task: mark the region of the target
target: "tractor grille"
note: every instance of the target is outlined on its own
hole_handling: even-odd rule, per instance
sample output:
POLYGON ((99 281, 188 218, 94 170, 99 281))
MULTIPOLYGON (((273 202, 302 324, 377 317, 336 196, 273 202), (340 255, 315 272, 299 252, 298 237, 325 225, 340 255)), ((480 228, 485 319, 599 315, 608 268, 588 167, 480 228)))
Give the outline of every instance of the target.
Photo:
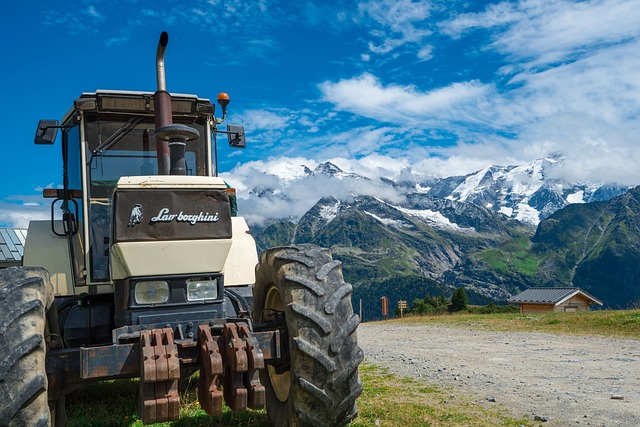
POLYGON ((141 241, 222 239, 230 239, 232 235, 230 205, 227 193, 225 189, 179 190, 155 189, 136 189, 132 190, 116 190, 114 197, 114 243, 141 241))

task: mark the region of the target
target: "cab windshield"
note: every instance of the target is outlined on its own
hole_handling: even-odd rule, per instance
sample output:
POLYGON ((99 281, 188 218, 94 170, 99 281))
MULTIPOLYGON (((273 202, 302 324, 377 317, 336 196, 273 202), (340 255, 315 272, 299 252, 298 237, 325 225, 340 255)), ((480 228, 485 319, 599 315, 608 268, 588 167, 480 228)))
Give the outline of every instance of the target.
MULTIPOLYGON (((85 135, 87 145, 91 191, 95 190, 100 191, 99 187, 107 186, 114 187, 117 181, 121 176, 156 175, 158 171, 156 152, 156 141, 152 134, 155 128, 153 116, 137 116, 124 118, 116 116, 87 116, 85 135)), ((188 125, 198 130, 201 136, 200 140, 187 143, 185 156, 187 163, 187 175, 207 176, 208 172, 206 157, 205 123, 202 119, 174 118, 174 122, 188 125)))

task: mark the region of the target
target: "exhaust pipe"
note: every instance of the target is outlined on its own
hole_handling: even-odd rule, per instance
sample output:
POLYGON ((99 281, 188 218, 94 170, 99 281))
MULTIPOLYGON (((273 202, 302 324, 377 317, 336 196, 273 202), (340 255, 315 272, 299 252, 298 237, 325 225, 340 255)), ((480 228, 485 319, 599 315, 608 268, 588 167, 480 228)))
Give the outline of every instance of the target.
POLYGON ((168 32, 162 32, 159 41, 156 54, 156 65, 157 87, 157 91, 166 91, 166 83, 164 63, 164 57, 166 49, 168 42, 168 32))
MULTIPOLYGON (((156 54, 156 64, 157 90, 154 94, 155 124, 156 130, 172 124, 172 115, 171 96, 166 90, 166 83, 164 61, 164 57, 168 40, 168 33, 163 31, 160 36, 156 54)), ((156 138, 158 169, 158 175, 166 175, 170 174, 170 153, 168 141, 156 138)))
POLYGON ((168 32, 162 32, 158 44, 156 58, 157 90, 154 94, 155 126, 155 134, 157 147, 158 175, 187 175, 187 168, 185 154, 186 142, 198 139, 200 135, 197 129, 181 124, 172 124, 172 113, 171 96, 166 90, 166 83, 164 61, 164 57, 168 40, 168 32))

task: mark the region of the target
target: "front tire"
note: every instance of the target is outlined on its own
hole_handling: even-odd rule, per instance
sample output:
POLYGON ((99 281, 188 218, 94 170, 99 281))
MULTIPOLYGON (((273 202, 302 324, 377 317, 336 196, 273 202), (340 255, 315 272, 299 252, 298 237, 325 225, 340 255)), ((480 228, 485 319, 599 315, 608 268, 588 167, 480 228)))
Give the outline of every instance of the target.
POLYGON ((47 398, 47 378, 45 368, 45 337, 46 313, 53 301, 53 292, 47 271, 41 268, 27 267, 15 267, 0 270, 0 397, 0 426, 50 426, 50 416, 47 398))
POLYGON ((262 322, 270 313, 283 312, 286 320, 290 358, 289 367, 277 367, 270 365, 260 372, 261 382, 265 386, 267 412, 275 427, 300 426, 326 427, 347 425, 357 414, 356 400, 363 390, 358 374, 358 366, 365 356, 357 344, 356 329, 360 318, 353 313, 351 302, 351 285, 344 282, 340 261, 334 261, 329 250, 312 245, 297 245, 271 249, 262 253, 256 275, 253 316, 255 322, 262 322))

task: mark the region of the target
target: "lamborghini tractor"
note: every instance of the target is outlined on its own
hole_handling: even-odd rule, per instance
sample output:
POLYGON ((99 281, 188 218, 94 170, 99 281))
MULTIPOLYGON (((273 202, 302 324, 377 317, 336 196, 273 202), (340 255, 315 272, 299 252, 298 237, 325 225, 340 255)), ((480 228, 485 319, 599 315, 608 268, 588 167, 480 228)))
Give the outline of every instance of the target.
POLYGON ((216 118, 214 103, 194 95, 169 94, 166 88, 164 58, 169 35, 161 33, 156 54, 157 92, 107 91, 81 94, 62 120, 40 120, 35 137, 35 144, 53 144, 60 133, 63 171, 62 188, 44 190, 44 197, 51 199, 51 220, 29 222, 22 266, 0 270, 0 426, 65 426, 65 397, 84 385, 103 380, 139 378, 139 415, 145 424, 176 420, 180 412, 179 381, 198 372, 198 401, 210 416, 221 415, 224 403, 233 411, 265 408, 273 426, 343 426, 356 416, 356 400, 363 389, 357 371, 364 354, 357 344, 356 330, 359 320, 351 305, 351 286, 344 281, 340 262, 333 259, 329 250, 312 245, 292 245, 265 250, 258 258, 255 242, 244 219, 236 214, 235 193, 217 174, 217 136, 224 135, 232 147, 245 148, 244 128, 232 125, 221 128, 230 98, 223 92, 217 98, 223 114, 216 118))

